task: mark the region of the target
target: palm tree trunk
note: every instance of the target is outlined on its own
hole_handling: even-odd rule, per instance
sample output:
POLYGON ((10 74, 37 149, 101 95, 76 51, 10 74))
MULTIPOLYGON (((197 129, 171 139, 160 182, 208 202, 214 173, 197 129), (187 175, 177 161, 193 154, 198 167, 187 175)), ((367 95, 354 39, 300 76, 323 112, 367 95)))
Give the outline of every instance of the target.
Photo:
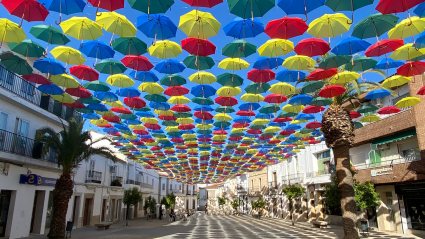
POLYGON ((343 216, 344 239, 360 239, 356 228, 356 208, 355 195, 353 183, 353 175, 350 170, 351 168, 349 156, 349 148, 354 144, 354 125, 351 119, 349 111, 345 110, 339 105, 331 105, 323 115, 322 120, 322 131, 323 131, 327 147, 332 148, 335 160, 337 173, 338 185, 341 202, 341 208, 343 216))
POLYGON ((53 239, 64 238, 65 234, 66 224, 66 217, 68 206, 69 200, 73 193, 73 185, 70 174, 62 174, 55 184, 55 188, 53 191, 53 213, 48 238, 53 239))

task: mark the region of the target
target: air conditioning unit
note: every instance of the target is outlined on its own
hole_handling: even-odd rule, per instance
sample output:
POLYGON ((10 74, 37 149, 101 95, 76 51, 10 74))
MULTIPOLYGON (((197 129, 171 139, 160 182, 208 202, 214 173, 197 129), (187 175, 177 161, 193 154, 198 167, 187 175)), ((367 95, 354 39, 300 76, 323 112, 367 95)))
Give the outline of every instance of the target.
POLYGON ((113 166, 108 167, 110 168, 110 173, 115 173, 115 167, 113 166))
POLYGON ((389 144, 382 144, 375 146, 378 148, 376 149, 382 150, 390 148, 389 144))

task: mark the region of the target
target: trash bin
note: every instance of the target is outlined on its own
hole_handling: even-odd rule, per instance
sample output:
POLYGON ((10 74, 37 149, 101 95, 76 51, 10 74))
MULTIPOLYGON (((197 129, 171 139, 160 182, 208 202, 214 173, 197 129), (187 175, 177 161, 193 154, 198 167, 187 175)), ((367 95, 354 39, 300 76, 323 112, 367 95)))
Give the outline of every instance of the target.
POLYGON ((69 238, 71 238, 71 234, 73 227, 73 221, 67 221, 66 228, 66 238, 68 238, 68 232, 69 234, 69 238))

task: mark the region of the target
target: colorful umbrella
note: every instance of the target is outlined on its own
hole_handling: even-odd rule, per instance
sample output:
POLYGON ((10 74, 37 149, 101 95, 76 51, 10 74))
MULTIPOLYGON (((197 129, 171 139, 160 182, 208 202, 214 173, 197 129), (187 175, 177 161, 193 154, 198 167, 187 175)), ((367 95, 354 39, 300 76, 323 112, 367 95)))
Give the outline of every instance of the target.
POLYGON ((151 70, 154 66, 152 64, 146 57, 142 56, 135 56, 127 55, 120 61, 127 67, 133 69, 137 71, 147 71, 151 70))
MULTIPOLYGON (((424 1, 420 0, 403 0, 399 1, 391 0, 380 0, 377 6, 376 5, 376 10, 377 10, 383 14, 391 14, 404 12, 417 5, 422 2, 424 1)), ((409 14, 408 12, 409 16, 410 18, 410 12, 409 14)))
POLYGON ((98 10, 99 8, 107 10, 112 12, 113 11, 123 8, 124 8, 124 0, 88 0, 88 2, 90 2, 92 6, 97 8, 96 11, 96 16, 98 16, 98 10))
POLYGON ((399 19, 398 17, 391 14, 385 15, 380 14, 382 13, 373 14, 368 16, 364 19, 357 23, 353 29, 352 36, 363 39, 374 37, 378 38, 378 37, 387 32, 394 27, 397 23, 399 19))
POLYGON ((338 73, 338 70, 334 68, 328 69, 327 70, 321 69, 319 68, 310 73, 307 78, 310 81, 316 81, 323 80, 329 78, 338 73))
POLYGON ((377 57, 394 51, 400 47, 404 45, 404 41, 400 39, 385 39, 380 41, 379 41, 368 48, 365 54, 368 57, 377 57))
POLYGON ((125 72, 127 68, 119 61, 110 59, 106 59, 99 62, 95 67, 95 69, 101 73, 112 75, 116 74, 120 74, 125 72))
POLYGON ((104 12, 99 15, 96 16, 96 23, 97 23, 108 32, 112 33, 111 42, 110 40, 110 45, 112 45, 112 41, 115 34, 121 37, 134 37, 136 33, 137 30, 131 22, 123 15, 119 14, 115 12, 104 12))
POLYGON ((409 17, 409 19, 404 19, 388 32, 388 35, 390 39, 403 39, 407 37, 412 37, 412 38, 415 43, 415 39, 414 36, 423 32, 425 27, 425 20, 421 18, 415 16, 413 17, 409 17))
POLYGON ((204 70, 211 69, 215 64, 214 60, 209 56, 204 56, 190 55, 186 57, 183 62, 186 66, 187 67, 196 70, 204 70))
POLYGON ((331 98, 341 95, 345 92, 345 88, 341 86, 337 85, 331 85, 323 88, 318 94, 320 97, 331 98))
POLYGON ((19 43, 9 43, 8 45, 10 49, 11 50, 21 55, 25 56, 25 58, 30 57, 34 57, 39 58, 44 55, 45 50, 42 46, 37 43, 27 39, 19 43))
MULTIPOLYGON (((121 88, 129 87, 133 86, 135 82, 127 76, 122 74, 113 74, 107 78, 106 82, 112 86, 115 86, 121 88)), ((146 84, 148 83, 143 83, 146 84)))
POLYGON ((272 38, 287 39, 302 35, 303 34, 307 31, 308 27, 307 25, 302 19, 294 17, 283 17, 283 18, 270 21, 267 25, 265 29, 265 33, 272 38))
POLYGON ((319 64, 319 68, 326 70, 337 68, 341 66, 350 62, 352 58, 352 57, 348 55, 342 55, 338 56, 333 54, 330 54, 330 55, 324 58, 319 64))
POLYGON ((330 43, 330 38, 339 35, 348 31, 350 27, 349 20, 344 14, 338 13, 333 14, 325 14, 321 17, 317 18, 310 23, 307 32, 317 38, 329 38, 330 43))
POLYGON ((297 55, 289 57, 282 63, 283 67, 284 67, 291 70, 307 70, 310 68, 314 67, 316 61, 309 57, 301 55, 297 55))
POLYGON ((101 41, 96 40, 92 41, 88 41, 81 44, 80 47, 81 52, 85 54, 87 57, 91 57, 96 59, 95 64, 97 63, 97 59, 101 59, 113 58, 115 53, 115 52, 111 47, 107 45, 103 42, 101 41))
POLYGON ((135 37, 122 37, 114 40, 112 42, 113 49, 119 52, 124 55, 141 55, 147 52, 147 44, 140 40, 139 38, 135 37))
POLYGON ((276 76, 276 80, 283 82, 296 82, 297 80, 304 79, 306 75, 305 73, 301 71, 291 70, 285 70, 287 69, 280 71, 276 76))
POLYGON ((345 69, 349 71, 362 72, 374 68, 378 62, 375 60, 374 59, 363 56, 361 56, 353 58, 353 60, 345 65, 345 69))
POLYGON ((256 61, 254 63, 253 68, 254 68, 258 70, 264 70, 276 68, 276 70, 279 66, 283 64, 283 59, 279 57, 273 58, 262 57, 258 57, 256 61))
POLYGON ((74 66, 69 68, 70 69, 70 73, 79 79, 89 81, 94 81, 98 80, 99 76, 99 73, 93 69, 88 66, 82 65, 78 66, 74 66))
POLYGON ((64 92, 61 88, 54 84, 49 84, 51 85, 41 85, 37 87, 39 91, 45 94, 54 95, 62 95, 64 92))
POLYGON ((412 60, 413 58, 421 56, 425 54, 425 49, 419 49, 411 43, 409 43, 402 46, 400 47, 393 52, 389 57, 395 60, 412 60))
POLYGON ((361 76, 358 73, 349 71, 346 71, 335 74, 334 76, 332 76, 330 80, 331 84, 345 84, 356 80, 361 76))
POLYGON ((211 8, 223 2, 223 0, 208 0, 204 1, 194 0, 181 0, 184 2, 190 5, 190 6, 203 7, 211 8))
POLYGON ((78 88, 69 88, 64 91, 70 95, 80 98, 87 98, 92 96, 92 95, 88 90, 81 86, 76 87, 78 88))
POLYGON ((182 48, 188 52, 193 55, 202 56, 206 56, 210 55, 215 54, 216 46, 211 42, 207 40, 205 40, 194 38, 186 38, 181 41, 182 47, 182 48))
POLYGON ((388 78, 382 83, 382 87, 384 87, 388 89, 395 87, 401 86, 411 81, 411 77, 406 77, 398 75, 394 75, 388 78))
POLYGON ((269 90, 271 92, 275 94, 283 95, 287 95, 295 92, 295 87, 286 83, 280 82, 279 83, 273 84, 269 90))
POLYGON ((366 41, 354 37, 350 37, 342 40, 336 45, 332 51, 335 55, 352 55, 359 52, 364 51, 368 48, 368 47, 372 45, 366 41))
POLYGON ((387 90, 383 89, 379 89, 371 91, 366 94, 365 99, 369 99, 370 100, 374 99, 383 98, 387 96, 391 95, 391 92, 387 90))
POLYGON ((324 55, 330 50, 329 44, 325 41, 321 39, 310 38, 308 39, 304 39, 302 40, 295 46, 294 51, 299 55, 303 55, 311 57, 315 56, 324 55))
POLYGON ((22 28, 17 24, 7 19, 4 18, 0 19, 0 48, 3 42, 10 42, 19 43, 26 39, 26 36, 22 28))
POLYGON ((61 14, 63 13, 67 15, 83 12, 84 8, 87 4, 83 1, 81 0, 45 0, 41 1, 43 5, 45 5, 50 11, 59 12, 59 22, 55 22, 58 26, 61 22, 61 14))
POLYGON ((32 82, 36 84, 47 85, 51 84, 51 83, 48 79, 41 75, 33 73, 29 74, 31 75, 24 75, 21 77, 30 82, 32 82))
POLYGON ((49 13, 49 11, 39 2, 35 0, 2 0, 1 3, 8 11, 9 13, 13 15, 21 18, 21 22, 19 26, 20 27, 21 27, 24 19, 29 22, 36 21, 45 21, 46 18, 49 13))
POLYGON ((381 108, 381 109, 377 111, 377 113, 383 115, 390 114, 399 113, 401 110, 395 107, 389 106, 391 107, 387 107, 381 108))
POLYGON ((189 75, 189 80, 192 82, 199 84, 211 84, 217 81, 216 77, 211 73, 202 71, 200 72, 195 73, 190 76, 189 75))
POLYGON ((308 19, 308 17, 307 13, 308 13, 317 8, 324 5, 325 1, 326 0, 303 0, 303 2, 294 0, 290 0, 286 1, 284 0, 280 0, 277 4, 285 13, 289 15, 294 14, 305 14, 306 18, 305 23, 308 19))
POLYGON ((275 1, 273 0, 228 0, 227 2, 229 7, 230 13, 231 13, 240 17, 244 19, 257 17, 261 17, 265 15, 269 10, 275 6, 275 1))
POLYGON ((41 59, 34 62, 33 67, 40 71, 41 73, 45 73, 49 75, 56 75, 61 74, 65 72, 65 67, 58 61, 54 59, 51 59, 47 58, 45 59, 41 59))
POLYGON ((52 49, 50 53, 58 60, 63 62, 67 65, 81 65, 86 61, 84 57, 82 56, 81 52, 77 50, 70 47, 63 46, 59 46, 52 49))
POLYGON ((227 37, 228 36, 233 37, 239 39, 243 39, 248 38, 255 37, 260 34, 264 31, 264 26, 262 22, 257 19, 248 20, 244 19, 238 17, 224 27, 223 29, 227 37))
POLYGON ((131 7, 137 10, 142 12, 147 13, 147 17, 150 21, 154 19, 149 18, 149 14, 165 13, 174 4, 174 0, 157 0, 153 1, 149 0, 130 0, 128 1, 131 7))
POLYGON ((164 41, 157 41, 155 45, 149 46, 148 51, 151 56, 158 57, 164 59, 177 57, 178 55, 182 53, 182 49, 181 49, 180 45, 174 42, 166 40, 162 40, 164 41))
MULTIPOLYGON (((93 81, 85 83, 83 86, 84 87, 89 90, 91 90, 97 92, 99 91, 106 92, 110 90, 110 88, 106 83, 96 80, 97 81, 93 81)), ((91 102, 89 103, 95 103, 95 101, 91 102)))
POLYGON ((13 54, 9 57, 1 59, 1 62, 6 69, 19 75, 30 75, 33 71, 32 67, 27 63, 27 61, 13 54))
POLYGON ((156 64, 155 69, 156 70, 161 73, 170 74, 178 73, 183 72, 186 67, 179 61, 172 59, 166 59, 168 60, 164 60, 156 64))
POLYGON ((408 62, 398 68, 397 70, 397 74, 399 75, 408 77, 418 75, 422 75, 425 71, 425 62, 408 62))
POLYGON ((258 48, 258 53, 259 51, 260 56, 271 57, 276 57, 285 55, 291 51, 294 50, 294 46, 292 42, 287 40, 281 39, 271 39, 258 48))
POLYGON ((230 73, 225 73, 218 76, 217 77, 217 82, 223 86, 226 86, 235 87, 243 85, 243 81, 245 81, 239 75, 230 73))
POLYGON ((373 4, 374 0, 326 0, 325 5, 326 5, 331 8, 334 12, 339 11, 351 11, 352 14, 351 19, 351 23, 349 24, 352 24, 354 20, 354 11, 363 7, 369 5, 373 4))
POLYGON ((76 80, 71 76, 67 74, 63 74, 59 75, 54 75, 50 77, 50 80, 55 84, 58 86, 64 87, 67 88, 76 88, 80 85, 77 80, 76 80))
POLYGON ((169 74, 171 75, 167 75, 161 79, 160 83, 163 85, 168 86, 179 86, 187 83, 185 78, 179 75, 175 74, 169 74))
POLYGON ((181 16, 178 28, 184 32, 187 36, 199 39, 206 39, 213 36, 217 35, 221 25, 210 13, 198 11, 199 10, 193 10, 188 13, 181 16))
POLYGON ((236 71, 246 69, 249 67, 249 63, 242 59, 238 58, 226 58, 219 63, 218 67, 221 68, 225 70, 229 70, 236 71))
POLYGON ((46 47, 46 51, 47 53, 48 45, 50 44, 65 45, 70 41, 67 36, 64 35, 61 29, 55 28, 51 26, 47 25, 36 25, 31 28, 29 32, 35 37, 48 43, 46 47))
POLYGON ((60 25, 65 34, 66 34, 79 40, 94 40, 103 35, 102 28, 100 25, 93 21, 85 17, 73 17, 61 23, 60 25))

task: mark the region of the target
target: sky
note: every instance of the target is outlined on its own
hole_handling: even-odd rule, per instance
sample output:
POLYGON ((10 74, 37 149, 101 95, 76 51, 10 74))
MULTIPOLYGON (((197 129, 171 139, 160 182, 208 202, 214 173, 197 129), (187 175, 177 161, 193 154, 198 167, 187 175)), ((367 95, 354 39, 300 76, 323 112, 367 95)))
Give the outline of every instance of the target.
MULTIPOLYGON (((218 68, 218 63, 227 57, 221 55, 221 49, 227 44, 234 40, 232 37, 226 36, 223 27, 232 21, 236 16, 230 13, 226 0, 224 2, 210 9, 206 8, 199 8, 199 11, 209 12, 222 24, 218 35, 208 39, 217 46, 216 54, 211 56, 215 61, 215 66, 210 70, 205 70, 217 76, 228 71, 218 68)), ((375 7, 379 1, 375 0, 374 4, 365 7, 358 10, 354 13, 354 23, 348 32, 331 39, 331 49, 341 40, 350 36, 354 25, 362 19, 371 14, 377 13, 375 7)), ((175 0, 174 4, 165 14, 178 26, 180 16, 196 9, 179 0, 175 0)), ((51 12, 47 18, 45 23, 41 22, 29 22, 24 21, 23 28, 29 38, 39 43, 45 47, 46 43, 33 37, 29 32, 30 27, 41 24, 47 24, 58 27, 54 22, 59 20, 59 13, 55 12, 51 12)), ((245 79, 243 86, 240 86, 242 93, 236 97, 240 103, 246 103, 239 99, 245 93, 244 88, 252 82, 247 79, 247 74, 252 68, 253 63, 259 55, 256 53, 244 59, 251 64, 248 69, 235 72, 245 79)), ((127 1, 125 0, 125 8, 117 10, 116 12, 124 15, 137 27, 137 17, 144 14, 143 13, 131 8, 127 1)), ((269 11, 264 17, 258 18, 265 26, 270 21, 286 16, 285 12, 277 6, 269 11)), ((68 16, 62 14, 62 21, 66 20, 74 16, 85 16, 94 21, 96 8, 87 3, 83 13, 75 14, 68 16)), ((326 6, 323 6, 309 13, 309 19, 307 24, 324 14, 333 14, 332 10, 326 6)), ((271 38, 267 35, 263 33, 254 38, 248 38, 247 41, 259 47, 271 38)), ((180 74, 186 78, 188 83, 183 86, 189 89, 197 85, 189 81, 188 77, 197 71, 187 68, 180 74)), ((0 6, 0 16, 11 20, 19 24, 20 18, 12 15, 2 6, 0 6)), ((378 82, 384 79, 379 74, 364 74, 363 79, 370 81, 378 82)), ((139 29, 135 35, 150 46, 154 40, 146 37, 139 29)), ((182 31, 178 30, 176 37, 168 40, 174 41, 180 44, 183 39, 187 37, 182 31)), ((303 35, 290 39, 295 44, 304 39, 313 37, 306 33, 303 35)), ((104 35, 98 39, 107 43, 111 40, 112 34, 103 30, 104 35)), ((78 49, 81 42, 70 37, 71 42, 66 45, 78 49)), ((151 56, 148 53, 144 54, 154 65, 162 60, 151 56)), ((190 54, 184 51, 176 58, 181 61, 190 54)), ((95 59, 87 57, 85 65, 93 66, 95 59)), ((397 14, 400 20, 407 18, 407 13, 397 14)), ((120 60, 125 56, 117 52, 114 59, 120 60)), ((97 127, 86 123, 85 129, 97 129, 97 127)), ((107 74, 100 74, 100 80, 106 82, 107 74)), ((373 45, 376 41, 376 38, 370 38, 366 40, 373 45)), ((165 75, 152 70, 160 79, 165 75)), ((218 90, 222 86, 217 83, 211 85, 218 90)), ((276 73, 285 69, 281 66, 277 69, 273 69, 276 73)), ((347 17, 351 18, 351 12, 343 12, 347 17)), ((412 38, 406 38, 405 43, 412 42, 412 38)), ((292 52, 282 58, 284 59, 296 53, 292 52)), ((141 82, 137 81, 133 87, 137 88, 141 82)), ((272 80, 269 85, 271 85, 279 82, 276 80, 272 80)), ((197 104, 189 103, 189 107, 194 108, 197 104)), ((300 17, 304 19, 305 15, 289 15, 300 17)), ((383 34, 381 39, 388 38, 387 34, 383 34)), ((189 93, 187 96, 191 100, 194 96, 189 93)), ((124 74, 129 74, 132 69, 128 69, 124 74)), ((231 116, 235 119, 236 115, 232 112, 231 116)), ((320 115, 315 120, 321 121, 320 115)), ((266 102, 261 102, 262 106, 266 105, 266 102)), ((238 111, 238 105, 233 107, 238 111)), ((117 88, 112 87, 114 93, 117 88)), ((213 108, 219 107, 216 103, 213 108)), ((142 92, 141 98, 146 94, 142 92)), ((267 91, 264 96, 271 93, 267 91)), ((49 50, 54 48, 50 45, 49 50)), ((114 35, 114 40, 118 37, 114 35)), ((123 102, 123 97, 119 99, 123 102)), ((48 57, 52 57, 49 53, 48 57)))

